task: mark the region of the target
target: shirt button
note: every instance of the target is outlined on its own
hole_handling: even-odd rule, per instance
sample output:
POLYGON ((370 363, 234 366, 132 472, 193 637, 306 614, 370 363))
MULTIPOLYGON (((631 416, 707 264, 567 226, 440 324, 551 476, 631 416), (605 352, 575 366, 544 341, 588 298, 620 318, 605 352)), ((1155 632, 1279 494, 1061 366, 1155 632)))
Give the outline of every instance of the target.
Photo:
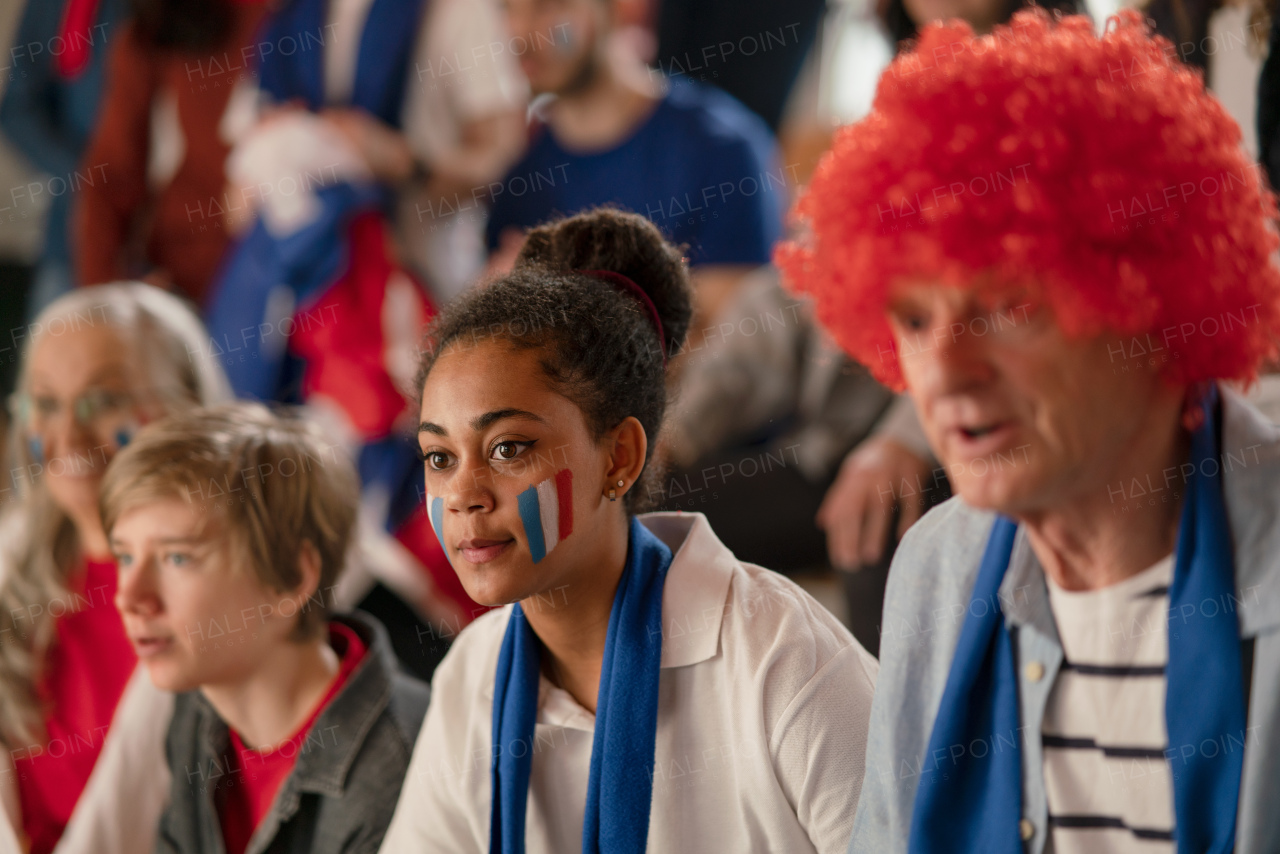
POLYGON ((1039 682, 1043 677, 1045 673, 1045 668, 1043 664, 1037 661, 1034 661, 1027 664, 1024 669, 1024 674, 1027 679, 1032 682, 1039 682))
POLYGON ((1035 827, 1032 822, 1027 819, 1021 819, 1019 823, 1019 830, 1022 841, 1029 841, 1035 836, 1035 827))

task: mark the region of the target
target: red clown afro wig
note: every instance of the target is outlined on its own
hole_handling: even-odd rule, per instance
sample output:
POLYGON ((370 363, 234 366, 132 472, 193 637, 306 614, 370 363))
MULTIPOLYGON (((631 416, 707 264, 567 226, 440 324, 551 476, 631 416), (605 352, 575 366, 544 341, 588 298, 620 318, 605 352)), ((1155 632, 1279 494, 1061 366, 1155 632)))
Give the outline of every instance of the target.
POLYGON ((780 246, 774 256, 793 290, 814 296, 819 319, 853 357, 869 366, 878 379, 899 390, 904 386, 885 311, 892 284, 923 279, 963 287, 978 278, 1034 289, 1068 336, 1139 335, 1170 352, 1165 378, 1187 384, 1211 378, 1252 380, 1263 361, 1275 356, 1280 335, 1280 274, 1270 256, 1280 242, 1269 220, 1276 216, 1275 200, 1242 150, 1239 128, 1163 38, 1150 36, 1140 14, 1129 9, 1110 21, 1101 39, 1081 15, 1055 21, 1042 11, 1024 12, 980 39, 961 21, 925 28, 914 51, 899 56, 882 75, 870 115, 840 131, 793 214, 808 228, 803 238, 780 246))

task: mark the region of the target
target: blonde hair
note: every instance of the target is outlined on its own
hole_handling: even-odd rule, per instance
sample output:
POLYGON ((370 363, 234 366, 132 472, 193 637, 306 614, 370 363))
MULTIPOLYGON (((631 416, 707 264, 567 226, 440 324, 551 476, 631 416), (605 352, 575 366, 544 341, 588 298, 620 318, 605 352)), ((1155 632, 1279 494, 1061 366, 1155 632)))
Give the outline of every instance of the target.
MULTIPOLYGON (((66 512, 55 503, 42 477, 27 477, 14 483, 17 501, 0 513, 1 544, 6 571, 0 586, 0 698, 0 740, 9 745, 34 742, 43 732, 42 712, 36 689, 54 632, 54 619, 46 605, 66 595, 68 578, 76 567, 81 549, 76 530, 66 512)), ((138 283, 119 283, 75 290, 46 306, 29 325, 17 381, 17 395, 28 393, 31 356, 35 344, 47 336, 71 335, 86 328, 109 328, 116 332, 133 375, 164 413, 224 401, 232 396, 224 373, 208 354, 209 339, 198 317, 181 299, 154 287, 138 283)), ((11 428, 7 468, 33 471, 40 462, 31 456, 20 424, 11 428)))
POLYGON ((108 534, 125 511, 166 498, 187 501, 200 510, 204 520, 202 538, 222 537, 233 566, 248 565, 263 586, 281 593, 296 590, 302 580, 298 557, 310 543, 321 561, 318 589, 299 610, 295 639, 308 639, 322 635, 328 613, 327 597, 342 569, 353 538, 358 512, 359 481, 351 461, 327 440, 320 427, 300 417, 284 417, 257 403, 241 402, 187 411, 148 425, 110 463, 100 491, 100 511, 104 529, 108 534))

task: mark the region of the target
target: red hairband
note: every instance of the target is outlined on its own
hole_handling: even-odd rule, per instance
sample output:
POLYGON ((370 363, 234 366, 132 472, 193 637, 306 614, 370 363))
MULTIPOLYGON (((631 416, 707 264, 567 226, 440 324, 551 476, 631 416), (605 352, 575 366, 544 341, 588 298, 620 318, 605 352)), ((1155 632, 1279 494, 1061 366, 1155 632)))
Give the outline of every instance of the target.
POLYGON ((665 336, 660 318, 655 305, 649 295, 640 286, 627 276, 613 271, 605 270, 573 270, 573 272, 598 278, 609 282, 628 294, 636 298, 647 310, 658 335, 663 358, 664 369, 667 361, 665 336))

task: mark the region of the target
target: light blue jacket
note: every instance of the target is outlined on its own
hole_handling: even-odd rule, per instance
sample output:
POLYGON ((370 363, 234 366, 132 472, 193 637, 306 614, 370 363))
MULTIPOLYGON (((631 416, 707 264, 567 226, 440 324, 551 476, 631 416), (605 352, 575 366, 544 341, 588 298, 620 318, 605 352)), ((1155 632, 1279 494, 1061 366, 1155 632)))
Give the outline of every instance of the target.
MULTIPOLYGON (((937 766, 924 757, 966 611, 986 606, 969 600, 994 516, 952 499, 926 515, 905 537, 891 566, 885 600, 880 669, 871 715, 865 774, 849 852, 883 854, 906 851, 919 773, 947 764, 946 757, 937 766)), ((1227 510, 1235 548, 1237 599, 1224 605, 1238 608, 1242 637, 1256 637, 1243 779, 1236 836, 1238 854, 1280 853, 1280 429, 1233 392, 1223 389, 1222 467, 1227 510)), ((1048 697, 1063 657, 1042 571, 1021 529, 999 595, 1008 626, 1017 626, 1015 652, 1018 664, 1023 760, 1023 818, 1035 831, 1024 847, 1028 854, 1042 854, 1047 840, 1047 809, 1039 734, 1048 697)), ((1180 478, 1164 489, 1157 483, 1143 500, 1162 501, 1180 488, 1180 478)))

